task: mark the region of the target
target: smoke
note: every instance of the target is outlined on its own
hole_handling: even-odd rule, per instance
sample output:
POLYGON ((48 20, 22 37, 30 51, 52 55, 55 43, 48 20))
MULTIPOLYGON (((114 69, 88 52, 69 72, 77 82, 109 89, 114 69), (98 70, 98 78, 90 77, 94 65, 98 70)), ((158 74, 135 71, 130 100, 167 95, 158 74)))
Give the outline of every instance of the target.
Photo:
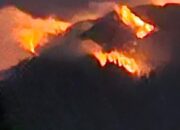
MULTIPOLYGON (((19 40, 14 35, 14 31, 16 27, 20 25, 27 26, 34 26, 29 24, 33 23, 32 22, 32 20, 30 16, 22 12, 16 8, 12 6, 7 6, 9 7, 5 7, 0 10, 0 26, 1 30, 0 35, 0 45, 1 49, 0 58, 4 60, 0 60, 0 70, 2 70, 10 68, 10 67, 15 65, 20 61, 26 58, 31 57, 31 54, 30 54, 19 47, 19 40)), ((95 19, 99 17, 112 10, 115 3, 113 2, 103 2, 105 3, 97 2, 90 2, 86 11, 85 10, 80 13, 74 15, 71 19, 71 21, 75 23, 76 22, 89 19, 95 19)), ((58 15, 58 11, 57 9, 57 13, 58 15)))
POLYGON ((48 44, 48 46, 44 48, 43 47, 41 51, 40 49, 40 56, 41 58, 45 58, 51 60, 61 61, 61 59, 67 59, 74 60, 78 59, 78 58, 86 55, 87 54, 87 50, 86 52, 83 47, 86 43, 87 42, 80 38, 81 34, 91 28, 94 24, 92 21, 83 21, 81 22, 74 24, 72 28, 65 33, 62 37, 58 37, 52 41, 51 40, 52 44, 48 44))
POLYGON ((86 20, 90 19, 93 20, 103 16, 109 12, 113 10, 116 3, 111 1, 112 2, 107 1, 109 2, 91 2, 88 4, 88 8, 85 10, 83 10, 76 14, 71 18, 71 21, 74 22, 86 20))
POLYGON ((180 5, 180 1, 178 0, 151 0, 152 3, 156 5, 162 5, 162 6, 169 3, 179 3, 180 5))
POLYGON ((169 45, 169 43, 168 38, 165 38, 162 40, 159 39, 163 39, 161 38, 166 37, 166 34, 163 34, 163 36, 158 36, 158 38, 155 38, 157 37, 152 35, 150 38, 140 41, 136 47, 136 53, 139 54, 142 59, 143 62, 150 66, 151 70, 157 72, 155 73, 162 72, 169 64, 171 60, 171 53, 172 55, 171 49, 171 45, 169 45))
POLYGON ((72 17, 78 13, 83 12, 89 9, 89 4, 93 2, 102 3, 107 2, 111 3, 110 2, 118 1, 116 0, 110 0, 112 1, 106 0, 75 0, 77 1, 71 0, 50 0, 52 1, 46 0, 39 0, 33 1, 15 0, 2 0, 2 1, 0 4, 2 3, 5 5, 13 5, 23 10, 25 10, 32 13, 33 14, 37 16, 45 16, 48 14, 55 14, 58 16, 63 17, 61 18, 68 20, 66 19, 71 19, 72 17))
POLYGON ((180 1, 178 0, 130 0, 126 1, 127 0, 123 1, 117 1, 120 2, 124 3, 134 6, 147 4, 151 4, 158 5, 162 6, 169 3, 173 3, 180 4, 180 1))
POLYGON ((28 52, 35 53, 36 48, 41 46, 48 42, 50 38, 50 37, 59 35, 63 33, 70 25, 70 23, 62 21, 63 20, 56 20, 56 19, 52 17, 48 17, 43 19, 34 17, 22 11, 17 8, 12 6, 7 6, 9 7, 5 7, 0 10, 0 26, 1 30, 0 37, 0 43, 1 51, 0 58, 5 60, 0 60, 0 70, 9 68, 14 65, 18 63, 19 61, 29 57, 32 55, 28 52))
MULTIPOLYGON (((79 38, 83 31, 84 32, 92 27, 94 23, 91 21, 87 21, 90 19, 96 19, 103 16, 107 13, 113 10, 113 8, 115 4, 115 2, 89 2, 87 10, 83 10, 72 17, 71 20, 73 23, 77 23, 62 37, 56 37, 58 38, 49 42, 52 43, 52 46, 48 46, 45 51, 43 47, 41 53, 41 57, 47 57, 51 59, 58 59, 58 60, 64 56, 73 59, 72 57, 83 56, 90 52, 88 51, 89 46, 96 45, 92 48, 96 48, 98 49, 100 48, 97 44, 93 43, 89 43, 93 41, 81 41, 83 40, 79 38), (75 22, 84 21, 82 20, 86 20, 86 21, 78 23, 75 22), (85 47, 83 46, 86 45, 85 47)), ((1 50, 0 55, 0 59, 4 59, 0 61, 0 70, 5 69, 7 69, 14 65, 15 65, 20 61, 26 58, 31 57, 31 54, 30 54, 19 47, 18 41, 14 38, 13 33, 12 33, 17 24, 17 22, 24 22, 27 17, 19 17, 19 12, 17 13, 18 9, 11 7, 7 7, 9 8, 4 8, 0 10, 0 26, 1 30, 0 35, 0 44, 1 50)), ((154 45, 152 44, 149 44, 153 46, 148 46, 147 47, 148 43, 143 43, 139 48, 138 46, 138 51, 145 53, 148 48, 150 53, 145 55, 151 55, 147 57, 153 58, 149 60, 150 62, 149 64, 156 68, 156 66, 161 66, 165 61, 166 63, 169 59, 169 53, 167 53, 166 49, 161 49, 161 51, 158 51, 154 45), (151 57, 156 57, 154 58, 151 57)), ((152 43, 155 41, 150 41, 150 43, 152 43)), ((156 45, 160 43, 155 42, 156 45)), ((158 49, 162 47, 157 47, 158 49)))
POLYGON ((15 65, 20 61, 26 58, 31 56, 30 54, 26 52, 19 48, 18 44, 13 37, 12 31, 13 33, 13 28, 15 28, 16 24, 14 19, 15 17, 15 12, 14 8, 4 8, 0 10, 0 50, 1 48, 0 55, 0 70, 7 69, 14 65, 15 65))

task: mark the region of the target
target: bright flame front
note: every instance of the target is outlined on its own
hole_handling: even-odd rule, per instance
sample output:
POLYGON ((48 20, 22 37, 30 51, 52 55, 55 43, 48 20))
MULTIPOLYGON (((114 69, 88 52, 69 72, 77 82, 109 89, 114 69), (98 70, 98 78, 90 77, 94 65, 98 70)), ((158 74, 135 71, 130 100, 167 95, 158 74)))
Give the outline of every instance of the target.
POLYGON ((126 5, 121 5, 123 6, 117 6, 115 7, 115 11, 116 11, 119 17, 123 22, 125 24, 130 27, 133 31, 135 31, 137 38, 140 38, 141 39, 145 37, 146 36, 156 28, 152 25, 143 21, 140 17, 136 16, 126 5))
POLYGON ((135 76, 139 77, 143 76, 147 76, 148 77, 152 69, 151 66, 148 65, 146 61, 146 56, 143 54, 138 53, 138 54, 130 52, 131 51, 122 51, 115 49, 107 52, 103 50, 103 47, 96 43, 90 40, 86 41, 84 41, 81 46, 84 51, 90 55, 92 55, 99 63, 102 68, 108 64, 112 64, 120 68, 124 68, 127 72, 135 76))
POLYGON ((50 17, 45 19, 35 18, 34 18, 28 14, 25 13, 17 9, 16 10, 16 16, 15 21, 16 25, 13 31, 14 36, 16 40, 20 43, 20 46, 24 48, 24 49, 33 53, 35 53, 35 49, 39 46, 41 46, 45 44, 48 40, 49 36, 54 36, 58 35, 62 33, 71 25, 70 23, 55 19, 55 18, 50 17))
POLYGON ((129 57, 122 53, 115 50, 116 51, 112 51, 108 53, 106 51, 105 53, 101 51, 97 52, 94 53, 94 55, 98 60, 101 66, 105 66, 107 63, 111 63, 117 65, 119 67, 123 67, 129 72, 133 74, 135 74, 139 75, 140 73, 140 69, 138 65, 135 60, 136 59, 134 59, 131 57, 129 57))

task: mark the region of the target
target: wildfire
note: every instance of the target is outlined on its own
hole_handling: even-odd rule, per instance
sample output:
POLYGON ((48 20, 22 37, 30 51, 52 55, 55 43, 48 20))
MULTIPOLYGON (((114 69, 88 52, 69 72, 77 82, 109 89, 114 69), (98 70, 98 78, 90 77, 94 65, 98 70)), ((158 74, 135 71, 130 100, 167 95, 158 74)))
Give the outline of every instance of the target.
MULTIPOLYGON (((151 70, 151 69, 144 61, 143 63, 143 58, 139 55, 141 54, 130 55, 127 51, 126 53, 121 51, 115 50, 113 50, 109 52, 104 52, 102 47, 97 45, 98 44, 91 43, 91 46, 86 47, 86 48, 90 53, 92 55, 96 58, 102 67, 109 63, 117 66, 124 69, 131 74, 139 76, 144 76, 144 75, 148 76, 151 70)), ((119 17, 123 22, 125 24, 130 27, 133 31, 135 31, 137 38, 139 38, 141 39, 145 37, 156 28, 152 25, 143 21, 143 20, 134 14, 127 6, 123 5, 124 6, 116 6, 115 9, 119 17)))
POLYGON ((143 21, 143 20, 132 12, 126 5, 121 5, 123 6, 115 6, 115 10, 117 13, 119 17, 123 22, 125 24, 130 27, 133 31, 135 31, 137 38, 140 38, 141 39, 145 37, 146 36, 156 28, 152 25, 143 21))
MULTIPOLYGON (((56 36, 64 33, 71 25, 69 22, 67 22, 50 17, 44 19, 40 18, 36 18, 14 7, 8 7, 4 9, 3 10, 3 16, 8 17, 9 20, 4 20, 9 22, 7 25, 12 33, 10 36, 13 35, 13 39, 16 42, 20 43, 20 46, 26 50, 32 53, 36 53, 36 49, 38 46, 42 46, 48 42, 50 37, 52 36, 56 36), (9 27, 9 23, 13 24, 9 27)), ((151 69, 151 68, 147 66, 145 62, 144 63, 141 56, 137 57, 137 53, 136 56, 135 56, 130 53, 122 51, 119 51, 116 49, 109 52, 104 52, 104 49, 99 45, 93 42, 94 43, 88 44, 90 45, 84 44, 82 45, 85 46, 86 53, 90 54, 91 55, 97 59, 101 66, 104 67, 107 63, 113 64, 128 71, 129 73, 134 75, 141 76, 148 75, 151 69)), ((152 25, 143 21, 143 20, 134 14, 127 6, 123 5, 124 6, 117 6, 115 9, 121 20, 134 31, 135 31, 137 37, 139 38, 143 38, 146 36, 156 28, 152 25)))
POLYGON ((44 45, 48 40, 49 36, 53 35, 54 36, 58 35, 62 33, 71 25, 70 23, 59 20, 56 19, 51 17, 44 19, 38 18, 34 18, 30 15, 23 12, 17 9, 16 10, 16 15, 15 20, 14 18, 16 24, 14 29, 13 32, 15 39, 19 42, 21 47, 22 47, 26 50, 32 52, 30 53, 35 53, 35 51, 36 47, 44 45))
POLYGON ((111 63, 112 63, 118 66, 119 67, 123 67, 129 72, 134 74, 138 74, 139 76, 140 72, 140 69, 138 65, 135 60, 135 59, 132 58, 127 56, 126 55, 122 53, 117 51, 118 50, 113 50, 115 51, 112 51, 108 53, 104 52, 106 53, 100 52, 95 52, 94 55, 98 60, 101 66, 105 66, 108 62, 111 63))
POLYGON ((107 65, 109 62, 109 64, 113 64, 120 68, 123 68, 128 72, 133 75, 140 76, 148 76, 151 70, 151 69, 147 64, 143 62, 143 60, 142 56, 138 55, 131 55, 130 53, 116 50, 113 50, 109 52, 104 52, 102 47, 99 45, 91 41, 87 42, 86 40, 86 42, 82 44, 83 49, 88 53, 94 57, 96 58, 99 63, 101 67, 103 67, 107 65))
POLYGON ((178 0, 152 0, 152 2, 153 4, 163 6, 168 3, 180 3, 180 1, 178 0))

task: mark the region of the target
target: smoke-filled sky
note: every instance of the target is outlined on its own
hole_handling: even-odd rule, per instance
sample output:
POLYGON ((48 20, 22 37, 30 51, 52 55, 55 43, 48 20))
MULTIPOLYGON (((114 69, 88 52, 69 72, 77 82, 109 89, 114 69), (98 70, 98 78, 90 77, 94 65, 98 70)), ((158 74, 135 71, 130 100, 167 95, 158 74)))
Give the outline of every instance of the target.
POLYGON ((60 17, 67 17, 71 16, 75 13, 79 11, 85 10, 88 9, 90 3, 94 2, 98 3, 97 2, 103 3, 101 2, 120 2, 127 3, 132 5, 143 4, 141 3, 145 3, 149 0, 75 0, 77 1, 71 0, 33 0, 29 1, 23 0, 1 0, 0 4, 3 5, 7 5, 12 4, 10 5, 15 5, 24 10, 24 9, 38 15, 47 15, 47 13, 57 13, 62 16, 60 17))
MULTIPOLYGON (((148 38, 140 42, 138 50, 143 50, 146 54, 151 54, 152 64, 156 65, 158 61, 158 71, 165 71, 159 74, 154 73, 149 79, 143 79, 139 81, 135 80, 113 68, 101 69, 92 62, 87 59, 82 59, 77 62, 62 61, 60 65, 56 62, 42 59, 46 52, 50 56, 59 53, 61 48, 56 46, 50 50, 44 51, 40 58, 33 60, 23 67, 19 66, 20 70, 15 75, 16 77, 1 83, 0 87, 3 88, 1 93, 3 105, 6 113, 4 114, 8 127, 12 125, 12 129, 23 129, 27 130, 44 129, 87 130, 91 129, 96 130, 102 129, 105 130, 160 130, 179 130, 180 112, 180 106, 179 102, 180 96, 180 84, 179 80, 180 74, 180 61, 179 57, 180 39, 179 40, 180 16, 179 14, 180 8, 175 6, 164 10, 160 8, 154 8, 151 10, 153 20, 160 28, 148 38), (164 68, 160 65, 162 64, 169 67, 164 68), (166 62, 167 59, 172 61, 166 62)), ((75 15, 90 11, 94 12, 103 11, 103 7, 107 8, 111 0, 37 0, 0 0, 0 6, 11 5, 16 7, 34 16, 48 16, 53 14, 68 21, 75 15)), ((7 13, 0 9, 0 70, 15 64, 29 54, 18 47, 16 42, 10 36, 11 30, 15 23, 10 16, 16 16, 14 10, 7 13)), ((77 46, 78 39, 76 32, 81 33, 78 24, 78 28, 73 28, 64 39, 58 39, 51 42, 60 45, 72 46, 64 43, 70 43, 77 46), (59 41, 64 44, 58 44, 59 41)), ((122 0, 130 4, 139 4, 141 0, 122 0)), ((111 23, 116 23, 116 19, 112 21, 108 27, 109 32, 112 30, 118 29, 117 26, 111 26, 111 23)), ((108 31, 100 30, 108 24, 104 24, 102 27, 97 29, 97 33, 105 34, 108 31)), ((20 19, 16 17, 20 22, 25 22, 27 17, 20 19)), ((100 24, 109 22, 109 16, 106 20, 102 20, 100 24)), ((65 53, 72 51, 66 51, 66 46, 63 47, 65 53)), ((90 24, 86 22, 89 31, 90 24)), ((85 27, 81 26, 83 32, 85 27)), ((138 46, 135 41, 133 45, 138 46)), ((123 38, 125 33, 122 30, 123 38)), ((112 35, 120 32, 119 30, 112 35)), ((96 23, 96 27, 100 27, 96 23)))
MULTIPOLYGON (((86 16, 87 17, 93 17, 102 12, 108 11, 107 7, 108 8, 112 8, 113 4, 113 2, 117 2, 118 1, 96 0, 75 0, 77 1, 71 0, 33 0, 29 1, 23 0, 1 0, 0 3, 1 10, 0 11, 0 39, 0 49, 1 47, 0 57, 1 61, 0 62, 0 70, 7 69, 12 66, 15 65, 21 60, 30 55, 22 49, 20 49, 17 42, 13 41, 13 40, 10 35, 11 31, 14 27, 13 23, 14 23, 11 16, 15 17, 14 16, 14 14, 9 13, 5 14, 7 10, 3 10, 3 8, 9 6, 13 6, 18 8, 25 12, 29 13, 30 15, 42 17, 46 17, 50 15, 54 15, 68 21, 72 19, 76 21, 77 18, 86 16)), ((127 2, 129 1, 125 1, 123 2, 127 2)))
POLYGON ((1 0, 0 2, 0 6, 9 5, 15 5, 19 8, 34 13, 32 14, 41 15, 53 14, 55 13, 61 16, 62 17, 67 18, 73 15, 79 11, 86 10, 88 10, 90 3, 97 2, 95 3, 110 2, 120 2, 132 5, 137 5, 149 3, 159 4, 163 5, 165 3, 179 3, 180 1, 178 0, 1 0))
MULTIPOLYGON (((168 0, 0 0, 0 7, 2 8, 6 6, 14 6, 28 13, 34 15, 32 16, 46 17, 50 15, 54 15, 58 17, 68 21, 72 20, 76 21, 76 17, 84 16, 88 17, 89 14, 91 14, 90 17, 109 10, 108 9, 108 8, 112 8, 113 2, 120 2, 128 4, 133 6, 136 5, 154 2, 155 3, 160 3, 167 2, 168 0)), ((25 52, 17 47, 17 44, 14 44, 11 39, 7 39, 8 35, 8 29, 5 27, 12 23, 11 20, 6 20, 9 19, 8 16, 4 17, 4 15, 0 14, 0 29, 0 49, 1 47, 0 58, 4 60, 0 60, 0 70, 8 68, 13 65, 17 64, 18 61, 21 60, 29 54, 25 54, 25 52), (6 26, 3 24, 6 23, 6 26)), ((180 0, 170 0, 168 1, 171 2, 177 2, 180 0)))

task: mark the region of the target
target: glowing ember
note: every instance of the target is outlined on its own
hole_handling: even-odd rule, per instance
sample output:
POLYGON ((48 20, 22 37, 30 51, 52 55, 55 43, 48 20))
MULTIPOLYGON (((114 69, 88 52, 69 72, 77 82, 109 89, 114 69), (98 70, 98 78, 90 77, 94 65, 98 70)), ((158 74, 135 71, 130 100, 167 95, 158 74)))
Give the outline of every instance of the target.
POLYGON ((152 25, 143 21, 143 20, 134 14, 127 6, 123 5, 124 6, 117 6, 115 7, 115 11, 116 11, 119 17, 123 22, 124 23, 128 26, 134 31, 135 31, 137 37, 142 39, 143 38, 146 36, 156 28, 152 25))
POLYGON ((37 46, 41 46, 45 44, 48 40, 48 37, 51 35, 58 35, 64 32, 70 25, 70 23, 61 21, 62 20, 57 20, 51 17, 45 19, 35 18, 31 17, 30 15, 16 9, 16 15, 17 15, 15 20, 16 26, 13 33, 15 37, 15 38, 21 45, 24 49, 29 51, 33 53, 35 53, 35 50, 37 46))

